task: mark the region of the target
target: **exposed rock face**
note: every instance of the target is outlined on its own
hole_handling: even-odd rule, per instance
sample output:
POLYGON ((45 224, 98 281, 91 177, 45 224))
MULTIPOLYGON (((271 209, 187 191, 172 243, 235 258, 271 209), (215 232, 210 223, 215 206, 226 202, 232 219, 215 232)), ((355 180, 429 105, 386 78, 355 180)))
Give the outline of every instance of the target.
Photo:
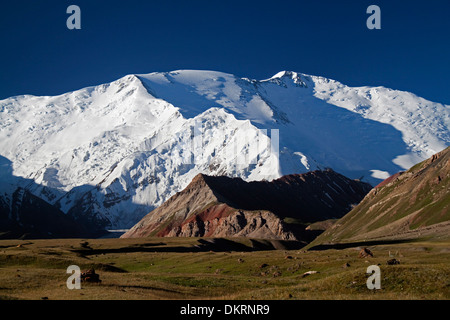
POLYGON ((151 212, 130 230, 122 236, 123 238, 155 236, 184 237, 245 237, 288 240, 300 240, 304 231, 303 223, 341 217, 351 209, 351 205, 358 203, 371 189, 370 185, 359 181, 351 180, 331 170, 327 170, 287 176, 271 181, 246 182, 239 178, 213 177, 200 174, 195 177, 185 190, 176 194, 158 208, 151 212))
POLYGON ((296 239, 292 232, 286 231, 282 222, 276 215, 268 211, 251 212, 249 211, 238 210, 238 211, 220 218, 218 217, 208 220, 203 220, 198 216, 194 216, 182 225, 170 230, 167 235, 169 237, 244 237, 274 239, 289 240, 296 239))
POLYGON ((328 244, 366 240, 412 239, 425 236, 448 236, 450 228, 450 147, 414 166, 406 172, 401 172, 390 177, 373 189, 358 206, 328 229, 314 241, 313 245, 328 244))

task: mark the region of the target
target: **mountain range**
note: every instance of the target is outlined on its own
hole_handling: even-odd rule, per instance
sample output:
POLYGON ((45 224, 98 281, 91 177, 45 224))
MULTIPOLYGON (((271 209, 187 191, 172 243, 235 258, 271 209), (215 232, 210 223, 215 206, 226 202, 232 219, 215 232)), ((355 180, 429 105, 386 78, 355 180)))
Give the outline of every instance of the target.
POLYGON ((171 72, 129 75, 110 83, 87 88, 56 96, 17 96, 0 101, 0 154, 8 166, 0 166, 1 186, 1 197, 10 201, 17 190, 23 190, 53 206, 72 220, 92 230, 130 228, 151 211, 159 207, 172 196, 186 188, 198 174, 236 177, 248 182, 277 179, 283 176, 330 168, 351 179, 358 179, 375 185, 395 173, 406 170, 450 145, 450 106, 425 100, 411 93, 380 87, 350 87, 330 79, 293 72, 283 71, 266 80, 254 80, 216 71, 179 70, 171 72))

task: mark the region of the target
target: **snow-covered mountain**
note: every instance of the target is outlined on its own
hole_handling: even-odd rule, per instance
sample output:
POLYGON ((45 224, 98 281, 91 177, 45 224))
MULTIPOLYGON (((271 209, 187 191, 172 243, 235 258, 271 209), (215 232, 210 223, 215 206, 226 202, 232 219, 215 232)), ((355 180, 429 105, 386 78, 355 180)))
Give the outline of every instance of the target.
POLYGON ((97 223, 106 228, 128 228, 175 193, 184 189, 198 173, 241 177, 245 180, 270 180, 292 173, 300 173, 329 167, 350 178, 361 178, 374 184, 391 175, 429 157, 450 145, 450 106, 428 101, 411 93, 379 87, 349 87, 333 80, 292 72, 281 72, 269 79, 260 81, 241 78, 221 72, 183 70, 174 72, 129 75, 111 83, 83 89, 54 97, 18 96, 0 101, 0 155, 11 161, 14 175, 35 181, 24 188, 85 223, 97 223))

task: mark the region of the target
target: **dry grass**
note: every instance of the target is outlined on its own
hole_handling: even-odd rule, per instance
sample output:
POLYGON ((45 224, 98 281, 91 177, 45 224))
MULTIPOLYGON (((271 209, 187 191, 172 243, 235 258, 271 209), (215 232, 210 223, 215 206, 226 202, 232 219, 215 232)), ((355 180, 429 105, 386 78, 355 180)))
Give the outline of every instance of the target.
POLYGON ((158 299, 344 299, 450 299, 450 253, 448 241, 434 242, 424 242, 371 246, 375 258, 358 259, 359 248, 320 251, 280 250, 245 252, 226 251, 216 252, 181 252, 198 244, 197 239, 171 239, 151 238, 146 239, 48 240, 23 240, 0 241, 0 298, 5 299, 95 300, 158 299), (84 269, 94 267, 102 280, 100 284, 82 284, 82 290, 69 290, 66 286, 66 268, 74 263, 84 269), (380 264, 382 289, 373 291, 367 289, 366 284, 367 277, 365 273, 368 265, 380 264), (401 265, 387 266, 386 261, 390 259, 389 253, 400 261, 401 265), (301 276, 310 269, 320 272, 306 277, 301 276), (349 267, 342 267, 348 263, 349 267))

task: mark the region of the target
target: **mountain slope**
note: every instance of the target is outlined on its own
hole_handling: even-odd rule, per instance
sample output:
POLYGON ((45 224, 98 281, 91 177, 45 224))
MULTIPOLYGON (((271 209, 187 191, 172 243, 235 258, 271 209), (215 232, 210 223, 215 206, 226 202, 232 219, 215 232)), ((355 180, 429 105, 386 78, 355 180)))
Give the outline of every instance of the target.
POLYGON ((0 239, 23 238, 64 238, 96 235, 99 230, 90 230, 86 227, 65 214, 57 208, 40 198, 34 195, 26 189, 19 186, 22 185, 32 186, 34 182, 21 178, 12 176, 11 163, 6 159, 0 156, 0 180, 2 183, 0 186, 0 239))
POLYGON ((240 178, 214 177, 200 174, 196 176, 187 188, 173 196, 161 206, 151 212, 130 230, 122 236, 122 238, 156 236, 200 236, 217 237, 242 236, 258 238, 291 240, 296 239, 303 239, 305 223, 328 219, 341 217, 350 210, 352 204, 358 203, 371 188, 369 184, 349 179, 331 170, 294 175, 290 175, 271 181, 258 181, 246 182, 240 178), (288 225, 295 221, 296 225, 288 225))
POLYGON ((428 101, 409 93, 378 87, 351 88, 332 80, 291 72, 282 72, 267 80, 258 81, 212 71, 181 70, 173 72, 126 76, 111 83, 83 89, 53 97, 18 96, 0 101, 0 154, 12 162, 14 175, 35 181, 29 191, 73 217, 102 228, 121 229, 130 227, 177 192, 183 190, 198 173, 239 177, 247 181, 278 178, 287 174, 300 173, 329 167, 353 179, 360 178, 375 185, 392 174, 401 171, 443 149, 450 144, 450 106, 428 101))
POLYGON ((431 230, 436 235, 448 233, 450 226, 450 147, 428 159, 414 166, 410 170, 395 175, 387 179, 372 190, 359 205, 328 229, 314 241, 312 245, 383 239, 413 238, 427 235, 431 230))
POLYGON ((88 230, 66 215, 60 210, 32 194, 30 192, 19 187, 15 190, 11 196, 0 195, 0 239, 13 239, 21 237, 42 239, 45 238, 72 238, 86 236, 91 236, 95 233, 90 233, 88 230))

